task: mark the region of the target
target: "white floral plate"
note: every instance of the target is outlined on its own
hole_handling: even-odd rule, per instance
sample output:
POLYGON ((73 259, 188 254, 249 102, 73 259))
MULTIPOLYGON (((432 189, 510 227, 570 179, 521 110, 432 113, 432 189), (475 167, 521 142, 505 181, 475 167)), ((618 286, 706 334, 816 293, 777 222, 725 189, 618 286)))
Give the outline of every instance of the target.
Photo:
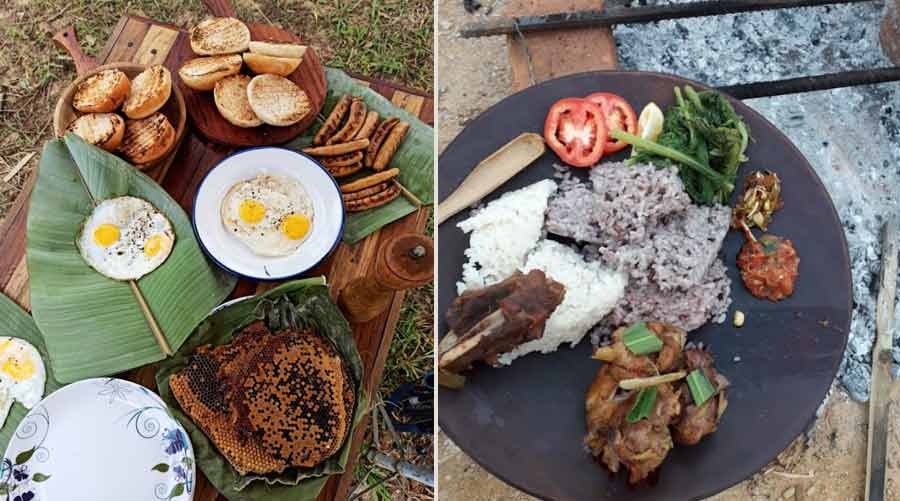
POLYGON ((169 413, 164 402, 150 390, 131 382, 113 378, 98 378, 84 380, 64 387, 45 398, 23 418, 7 448, 0 469, 0 499, 14 501, 88 501, 159 500, 190 501, 193 497, 195 474, 193 449, 185 430, 169 413))

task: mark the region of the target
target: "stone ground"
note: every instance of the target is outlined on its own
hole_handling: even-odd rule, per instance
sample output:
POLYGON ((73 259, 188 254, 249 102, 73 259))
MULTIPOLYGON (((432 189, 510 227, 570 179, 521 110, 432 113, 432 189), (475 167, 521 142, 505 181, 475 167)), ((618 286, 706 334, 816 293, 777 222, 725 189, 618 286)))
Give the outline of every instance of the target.
MULTIPOLYGON (((866 406, 858 401, 867 399, 869 355, 874 324, 874 292, 880 255, 877 235, 882 213, 897 209, 900 171, 900 85, 894 84, 871 86, 747 101, 785 132, 806 155, 828 188, 844 224, 853 265, 854 289, 854 316, 850 345, 841 376, 815 425, 768 466, 744 482, 712 498, 717 501, 781 499, 861 500, 864 490, 867 418, 866 406)), ((877 42, 882 3, 732 16, 703 20, 686 20, 616 28, 615 33, 622 68, 664 71, 716 85, 892 65, 881 54, 877 42)), ((505 40, 501 37, 466 40, 459 38, 456 30, 476 17, 464 12, 461 0, 438 0, 439 146, 441 150, 479 113, 511 92, 505 40)), ((449 500, 522 500, 531 498, 491 476, 441 433, 438 440, 440 497, 449 500)), ((889 443, 888 499, 900 500, 900 410, 894 405, 889 443)), ((484 0, 482 12, 500 9, 502 1, 484 0)), ((900 403, 900 382, 894 386, 893 403, 900 403)), ((895 362, 900 362, 900 347, 895 349, 895 362)))

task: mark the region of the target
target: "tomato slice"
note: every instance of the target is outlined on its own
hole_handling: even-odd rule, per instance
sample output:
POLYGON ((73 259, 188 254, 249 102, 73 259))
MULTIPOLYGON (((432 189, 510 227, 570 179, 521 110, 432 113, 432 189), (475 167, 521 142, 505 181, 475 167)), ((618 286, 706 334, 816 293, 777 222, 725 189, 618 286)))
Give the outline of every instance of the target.
MULTIPOLYGON (((636 115, 632 107, 620 96, 611 93, 601 92, 597 92, 586 97, 586 99, 600 105, 606 118, 606 123, 608 130, 620 129, 632 134, 637 134, 637 120, 636 115)), ((627 146, 627 143, 616 140, 612 140, 605 143, 604 154, 610 154, 621 150, 627 146)))
POLYGON ((545 120, 544 135, 546 143, 565 163, 575 167, 590 167, 596 164, 603 155, 608 133, 606 123, 601 106, 581 98, 566 98, 558 101, 551 107, 545 120))

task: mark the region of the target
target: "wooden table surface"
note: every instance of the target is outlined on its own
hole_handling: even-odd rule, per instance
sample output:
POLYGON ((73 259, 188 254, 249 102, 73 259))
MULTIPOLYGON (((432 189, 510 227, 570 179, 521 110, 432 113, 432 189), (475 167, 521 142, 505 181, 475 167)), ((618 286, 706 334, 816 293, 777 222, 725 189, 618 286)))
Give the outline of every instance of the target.
MULTIPOLYGON (((187 33, 176 26, 134 16, 124 16, 115 27, 104 49, 97 58, 99 64, 128 61, 144 64, 164 64, 174 73, 185 56, 174 48, 185 42, 187 33)), ((327 275, 332 299, 353 278, 372 274, 376 251, 382 243, 403 233, 424 231, 430 210, 426 207, 376 232, 354 245, 340 244, 331 257, 308 275, 327 275)), ((171 165, 147 173, 159 182, 190 215, 194 194, 203 176, 232 150, 206 141, 189 129, 171 165)), ((28 274, 25 260, 25 239, 28 200, 35 179, 36 169, 0 227, 0 289, 25 309, 29 310, 28 274)), ((369 322, 352 324, 352 329, 365 369, 364 385, 369 395, 378 388, 404 296, 403 291, 395 293, 388 310, 369 322)), ((432 98, 420 92, 386 82, 359 78, 361 82, 429 124, 433 124, 434 103, 432 98)), ((345 474, 331 478, 319 498, 346 500, 360 448, 365 436, 367 419, 358 428, 352 438, 352 448, 345 474)), ((195 501, 211 501, 224 499, 198 470, 197 484, 194 497, 195 501)), ((130 371, 122 376, 155 390, 155 366, 151 365, 130 371)), ((245 296, 267 290, 278 284, 255 283, 241 280, 231 297, 245 296)))

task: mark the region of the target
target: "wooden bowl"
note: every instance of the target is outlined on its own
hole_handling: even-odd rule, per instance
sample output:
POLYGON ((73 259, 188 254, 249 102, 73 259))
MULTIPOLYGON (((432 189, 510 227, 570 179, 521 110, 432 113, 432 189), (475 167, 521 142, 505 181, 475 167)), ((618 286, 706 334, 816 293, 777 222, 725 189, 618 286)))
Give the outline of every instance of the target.
MULTIPOLYGON (((84 114, 75 109, 72 105, 73 96, 77 87, 82 81, 99 72, 108 69, 118 69, 124 72, 130 79, 134 79, 137 75, 146 69, 146 65, 127 62, 120 62, 99 66, 80 76, 69 85, 61 94, 55 108, 53 121, 56 135, 61 138, 65 133, 66 127, 75 119, 84 114)), ((175 153, 185 133, 187 114, 183 95, 174 80, 178 77, 172 72, 173 84, 170 98, 159 111, 164 114, 175 129, 176 133, 175 140, 169 150, 160 158, 152 162, 135 166, 140 170, 148 171, 159 165, 167 162, 175 153)), ((121 112, 117 111, 122 117, 128 119, 121 112)))

